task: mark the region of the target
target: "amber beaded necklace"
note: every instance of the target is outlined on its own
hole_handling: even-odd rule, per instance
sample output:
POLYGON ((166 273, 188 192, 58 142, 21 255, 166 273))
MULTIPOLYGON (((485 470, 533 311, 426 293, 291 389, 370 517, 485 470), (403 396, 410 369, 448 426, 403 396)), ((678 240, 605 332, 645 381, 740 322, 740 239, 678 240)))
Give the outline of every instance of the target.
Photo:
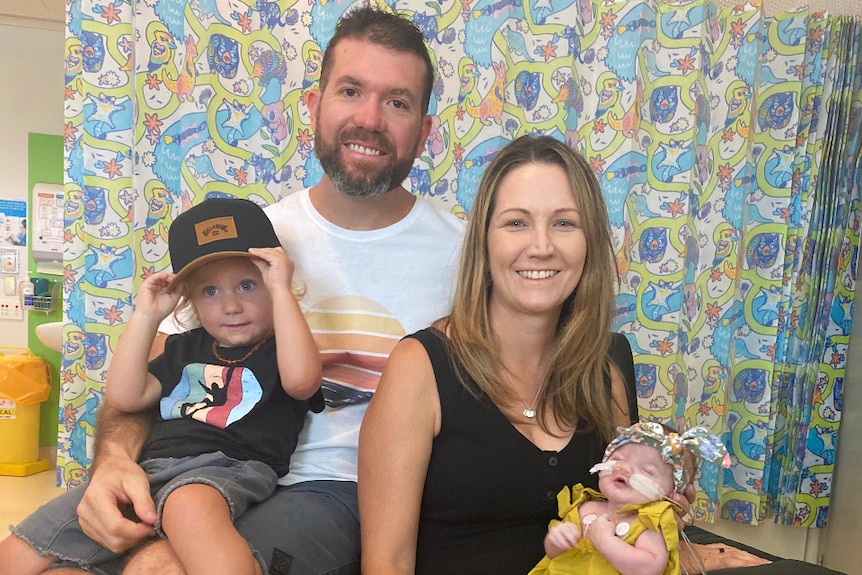
POLYGON ((218 342, 214 339, 212 346, 212 353, 218 360, 229 366, 234 366, 238 364, 243 363, 247 360, 266 343, 269 337, 265 337, 256 344, 242 357, 234 360, 227 359, 221 356, 218 352, 218 342))

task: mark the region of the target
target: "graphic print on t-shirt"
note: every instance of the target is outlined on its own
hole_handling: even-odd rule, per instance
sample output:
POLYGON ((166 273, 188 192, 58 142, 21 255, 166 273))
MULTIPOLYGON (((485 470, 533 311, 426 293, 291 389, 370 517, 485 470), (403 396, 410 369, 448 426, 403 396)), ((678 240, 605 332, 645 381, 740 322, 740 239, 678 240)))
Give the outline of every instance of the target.
POLYGON ((187 364, 183 370, 180 380, 168 396, 160 400, 161 417, 165 420, 185 418, 190 418, 223 429, 248 414, 262 398, 262 387, 252 371, 245 367, 228 367, 217 365, 198 363, 187 364))
POLYGON ((396 344, 406 333, 400 322, 382 305, 365 297, 354 295, 333 297, 316 303, 306 312, 306 318, 320 350, 323 364, 323 378, 321 387, 328 409, 368 402, 376 389, 381 373, 390 353, 396 344))

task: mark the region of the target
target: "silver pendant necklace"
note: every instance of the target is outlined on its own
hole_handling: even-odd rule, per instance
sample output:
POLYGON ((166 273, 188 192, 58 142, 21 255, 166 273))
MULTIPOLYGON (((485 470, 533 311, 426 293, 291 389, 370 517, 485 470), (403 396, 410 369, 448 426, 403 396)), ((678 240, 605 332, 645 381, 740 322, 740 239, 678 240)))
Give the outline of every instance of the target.
POLYGON ((525 408, 522 413, 526 417, 531 419, 536 416, 536 412, 534 408, 535 405, 543 386, 544 385, 540 385, 536 395, 529 406, 519 395, 519 399, 524 403, 525 408))
POLYGON ((530 404, 525 401, 515 387, 511 374, 508 369, 504 368, 508 380, 518 398, 523 404, 525 408, 522 412, 523 416, 529 419, 535 418, 536 416, 535 406, 538 399, 545 384, 545 380, 547 379, 547 374, 538 388, 535 396, 530 404))

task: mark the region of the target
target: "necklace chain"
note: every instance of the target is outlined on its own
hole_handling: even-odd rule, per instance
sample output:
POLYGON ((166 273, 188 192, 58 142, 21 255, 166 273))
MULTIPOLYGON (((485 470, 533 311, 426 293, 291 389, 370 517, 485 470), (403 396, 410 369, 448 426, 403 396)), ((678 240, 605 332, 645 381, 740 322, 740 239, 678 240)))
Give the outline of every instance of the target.
POLYGON ((530 404, 527 403, 516 389, 510 371, 504 367, 508 380, 518 398, 523 404, 525 408, 522 412, 525 418, 532 419, 536 417, 536 413, 535 409, 536 403, 545 385, 547 374, 543 379, 538 388, 535 396, 530 404))
POLYGON ((266 343, 269 337, 265 337, 256 344, 244 355, 241 358, 232 360, 222 357, 218 352, 218 342, 214 339, 212 346, 212 353, 218 360, 229 366, 234 366, 238 364, 243 363, 247 360, 266 343))

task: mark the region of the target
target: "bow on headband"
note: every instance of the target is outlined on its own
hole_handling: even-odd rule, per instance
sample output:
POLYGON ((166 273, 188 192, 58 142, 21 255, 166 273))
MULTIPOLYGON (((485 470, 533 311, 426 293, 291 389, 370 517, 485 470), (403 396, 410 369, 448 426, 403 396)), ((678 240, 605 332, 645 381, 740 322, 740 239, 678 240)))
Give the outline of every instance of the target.
POLYGON ((703 460, 714 462, 722 458, 722 466, 726 468, 730 466, 730 459, 724 446, 718 437, 712 434, 704 427, 694 427, 680 434, 675 432, 666 433, 663 427, 658 423, 642 421, 627 428, 618 426, 619 435, 606 448, 602 461, 604 462, 621 446, 631 442, 648 445, 659 450, 663 459, 673 467, 674 483, 676 491, 681 493, 692 478, 687 476, 683 463, 683 456, 685 451, 692 453, 696 461, 703 460))

